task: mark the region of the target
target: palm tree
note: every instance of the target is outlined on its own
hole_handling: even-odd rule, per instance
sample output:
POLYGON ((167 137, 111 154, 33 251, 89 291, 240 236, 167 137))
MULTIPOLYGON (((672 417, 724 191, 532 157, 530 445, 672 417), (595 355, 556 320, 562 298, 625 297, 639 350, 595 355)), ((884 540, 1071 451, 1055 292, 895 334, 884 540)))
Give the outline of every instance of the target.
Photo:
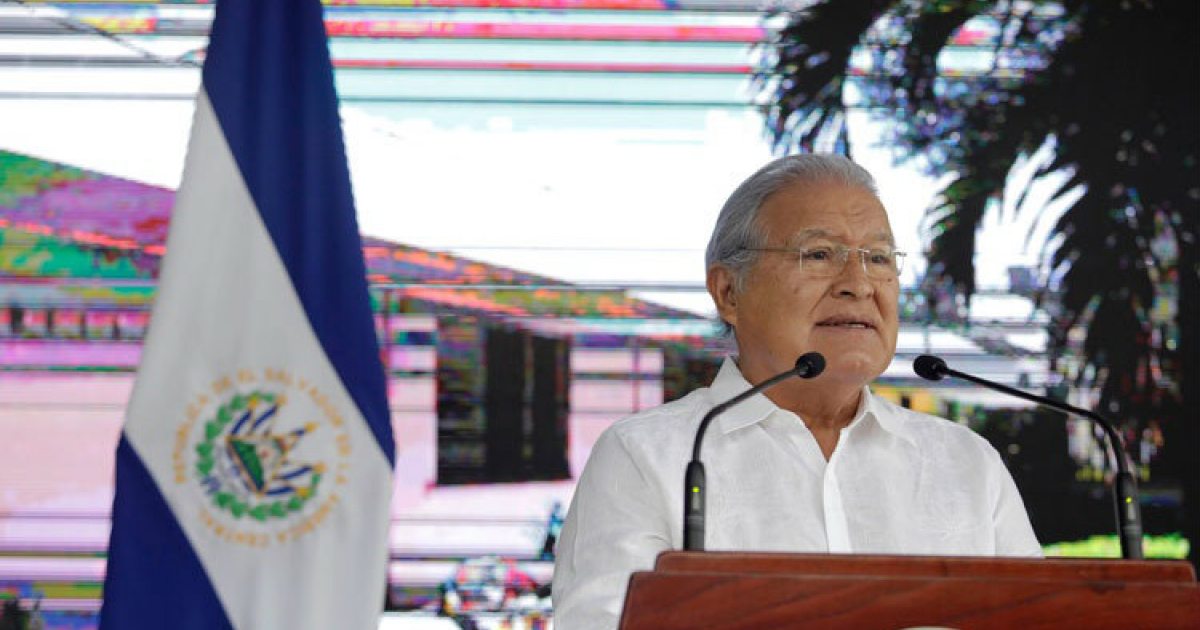
POLYGON ((1129 436, 1144 426, 1160 426, 1166 437, 1164 464, 1184 489, 1184 526, 1194 564, 1200 544, 1200 442, 1197 438, 1200 408, 1200 54, 1190 32, 1200 23, 1200 3, 1171 0, 939 0, 822 0, 787 14, 787 24, 775 38, 761 85, 768 98, 768 128, 778 150, 850 150, 845 120, 849 98, 892 121, 893 136, 884 140, 904 158, 916 157, 945 183, 927 214, 929 266, 922 285, 930 301, 969 300, 975 290, 973 258, 976 231, 986 213, 998 211, 1015 164, 1036 155, 1050 154, 1037 171, 1035 181, 1053 175, 1066 180, 1055 196, 1065 207, 1046 252, 1048 273, 1039 300, 1051 315, 1049 352, 1053 369, 1099 394, 1099 409, 1125 426, 1129 436), (938 63, 966 53, 965 42, 989 65, 971 74, 940 73, 938 63))

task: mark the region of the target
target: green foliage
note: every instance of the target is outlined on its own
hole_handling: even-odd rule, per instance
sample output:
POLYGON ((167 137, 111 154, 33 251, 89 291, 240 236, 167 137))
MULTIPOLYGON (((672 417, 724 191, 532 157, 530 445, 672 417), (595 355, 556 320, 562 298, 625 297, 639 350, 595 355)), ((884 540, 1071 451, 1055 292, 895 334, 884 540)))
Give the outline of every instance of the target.
MULTIPOLYGON (((1043 549, 1047 557, 1106 558, 1121 558, 1120 541, 1116 535, 1097 535, 1084 540, 1045 545, 1043 549)), ((1178 532, 1163 536, 1143 536, 1143 546, 1145 557, 1149 559, 1186 559, 1189 552, 1189 541, 1178 532)))
POLYGON ((1194 268, 1175 275, 1178 252, 1192 245, 1200 231, 1197 205, 1200 200, 1200 85, 1200 51, 1186 45, 1200 12, 1195 2, 1032 2, 840 0, 817 3, 791 15, 777 42, 769 126, 779 148, 845 150, 845 85, 854 77, 862 106, 890 122, 895 134, 886 139, 901 160, 919 157, 932 174, 950 175, 929 211, 929 271, 924 283, 931 314, 959 312, 937 305, 970 298, 974 291, 975 234, 986 214, 999 206, 1013 165, 1048 146, 1051 156, 1037 174, 1067 176, 1056 197, 1068 207, 1054 228, 1060 239, 1047 254, 1050 276, 1041 298, 1053 317, 1051 350, 1055 357, 1076 353, 1081 359, 1071 375, 1078 384, 1099 387, 1105 410, 1118 416, 1145 415, 1184 380, 1175 370, 1178 330, 1185 322, 1155 320, 1154 306, 1180 294, 1177 283, 1200 283, 1194 268), (992 40, 972 44, 978 52, 992 46, 993 69, 954 77, 938 71, 939 56, 957 46, 970 21, 983 16, 999 26, 992 40), (1070 330, 1086 330, 1086 344, 1072 347, 1070 330), (849 60, 856 49, 863 58, 852 71, 849 60))

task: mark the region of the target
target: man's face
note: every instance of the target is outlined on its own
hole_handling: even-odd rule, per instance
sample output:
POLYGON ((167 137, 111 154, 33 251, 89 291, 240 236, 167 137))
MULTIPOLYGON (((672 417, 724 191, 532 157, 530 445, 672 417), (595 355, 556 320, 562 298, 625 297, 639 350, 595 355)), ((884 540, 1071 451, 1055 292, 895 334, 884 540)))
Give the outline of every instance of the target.
MULTIPOLYGON (((802 353, 816 351, 824 355, 828 365, 820 380, 864 384, 882 374, 894 356, 898 327, 899 279, 893 276, 880 279, 868 277, 859 252, 851 251, 846 266, 832 276, 813 277, 814 264, 805 267, 798 253, 770 251, 760 253, 758 261, 747 271, 741 291, 729 286, 721 298, 714 294, 723 318, 734 327, 739 349, 739 367, 751 383, 791 368, 802 353)), ((791 184, 767 198, 759 212, 759 225, 767 237, 766 248, 809 249, 820 246, 891 249, 893 240, 887 215, 880 201, 866 189, 837 183, 791 184)), ((714 285, 710 270, 710 291, 723 285, 720 281, 714 285)))

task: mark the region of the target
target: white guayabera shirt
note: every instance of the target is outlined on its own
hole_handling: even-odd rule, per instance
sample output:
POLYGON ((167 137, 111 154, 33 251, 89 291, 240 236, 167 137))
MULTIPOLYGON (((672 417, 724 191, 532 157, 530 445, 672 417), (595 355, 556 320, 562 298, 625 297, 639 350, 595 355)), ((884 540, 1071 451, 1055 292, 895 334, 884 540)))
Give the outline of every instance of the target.
MULTIPOLYGON (((992 445, 966 427, 895 405, 865 390, 853 421, 841 431, 837 446, 827 463, 815 439, 799 417, 758 394, 716 418, 705 435, 702 456, 707 472, 706 550, 1034 556, 1043 555, 1013 480, 992 445)), ((651 568, 659 552, 682 547, 683 480, 696 429, 705 411, 751 387, 728 358, 713 383, 683 398, 617 422, 600 436, 584 469, 558 543, 553 588, 555 627, 561 630, 607 630, 616 629, 630 573, 651 568)))

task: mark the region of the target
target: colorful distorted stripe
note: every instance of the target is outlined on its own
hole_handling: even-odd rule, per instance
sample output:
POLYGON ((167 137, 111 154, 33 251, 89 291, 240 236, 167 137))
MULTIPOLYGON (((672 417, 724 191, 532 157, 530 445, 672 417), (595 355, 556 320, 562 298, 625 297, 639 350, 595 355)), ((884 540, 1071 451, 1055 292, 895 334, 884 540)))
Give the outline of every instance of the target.
MULTIPOLYGON (((0 273, 9 276, 9 284, 29 283, 30 296, 36 283, 58 279, 53 290, 94 303, 117 305, 148 304, 153 297, 152 284, 161 263, 174 191, 0 150, 0 273), (143 282, 141 286, 110 281, 143 282)), ((371 284, 396 286, 396 297, 406 300, 406 309, 425 312, 443 310, 501 316, 538 315, 644 318, 663 317, 693 319, 693 315, 629 297, 622 291, 581 291, 560 280, 365 236, 362 250, 371 284)))

